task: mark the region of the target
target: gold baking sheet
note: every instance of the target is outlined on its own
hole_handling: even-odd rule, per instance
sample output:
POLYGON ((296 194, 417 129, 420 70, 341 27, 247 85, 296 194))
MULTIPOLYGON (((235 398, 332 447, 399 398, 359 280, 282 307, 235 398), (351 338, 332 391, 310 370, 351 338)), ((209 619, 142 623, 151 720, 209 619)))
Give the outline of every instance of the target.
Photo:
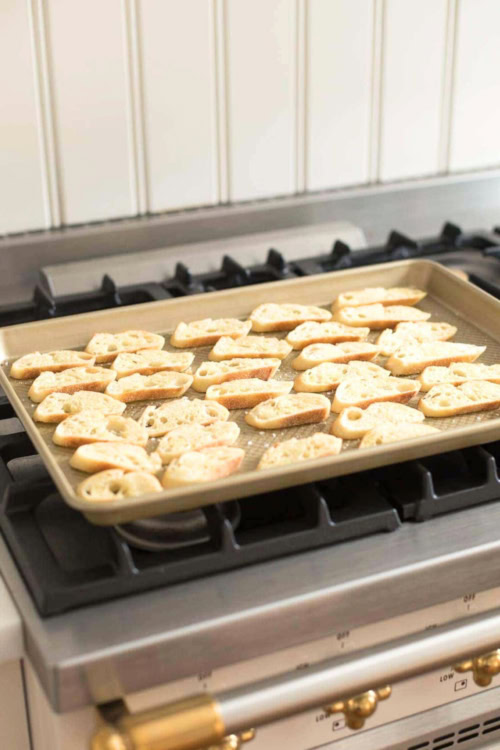
MULTIPOLYGON (((418 286, 429 294, 418 307, 432 313, 432 320, 449 322, 458 328, 454 341, 488 346, 480 361, 489 364, 500 362, 500 302, 457 276, 451 271, 436 263, 418 260, 393 263, 241 288, 9 327, 0 329, 0 382, 64 498, 72 507, 82 511, 91 522, 104 525, 122 523, 133 519, 184 510, 385 465, 494 440, 500 438, 500 411, 477 413, 445 419, 426 419, 427 423, 437 426, 442 433, 359 451, 357 441, 346 441, 340 455, 257 472, 257 462, 267 447, 278 440, 307 436, 317 431, 328 432, 335 414, 324 423, 272 431, 259 431, 246 424, 244 417, 247 410, 232 410, 229 417, 240 425, 241 435, 236 445, 245 449, 246 455, 240 472, 222 480, 141 497, 102 503, 89 503, 76 497, 75 486, 87 476, 69 467, 70 450, 52 444, 52 436, 55 426, 36 423, 30 418, 36 406, 26 396, 32 381, 16 381, 8 377, 9 362, 31 351, 83 348, 94 333, 100 331, 115 332, 132 328, 148 330, 168 335, 166 347, 169 351, 168 336, 178 322, 210 317, 246 317, 254 307, 265 302, 294 302, 330 306, 333 299, 342 291, 369 286, 418 286)), ((282 364, 275 378, 292 380, 299 373, 291 368, 291 361, 299 352, 293 352, 282 364)), ((125 416, 137 417, 150 402, 136 402, 127 406, 125 416)), ((193 369, 208 356, 209 348, 197 348, 193 369)), ((192 389, 186 395, 190 398, 204 398, 192 389)), ((151 440, 149 448, 154 449, 157 441, 151 440)), ((374 340, 379 333, 374 332, 369 339, 374 340)), ((410 405, 417 406, 417 398, 410 405)))

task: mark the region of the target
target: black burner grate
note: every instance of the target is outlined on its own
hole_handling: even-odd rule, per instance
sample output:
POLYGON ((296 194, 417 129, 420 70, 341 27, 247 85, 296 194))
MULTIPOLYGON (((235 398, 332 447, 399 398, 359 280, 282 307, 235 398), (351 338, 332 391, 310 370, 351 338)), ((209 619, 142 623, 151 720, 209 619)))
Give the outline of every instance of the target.
MULTIPOLYGON (((316 483, 204 508, 204 531, 198 541, 175 548, 152 551, 135 548, 113 528, 94 527, 62 500, 6 398, 0 394, 0 528, 41 614, 51 615, 73 608, 187 580, 376 533, 396 531, 402 523, 425 520, 437 515, 500 499, 500 442, 316 483)), ((500 298, 500 234, 486 232, 467 235, 451 223, 446 225, 438 238, 420 243, 393 231, 383 247, 352 252, 346 244, 337 241, 330 253, 287 263, 278 250, 271 248, 263 264, 245 268, 230 256, 225 256, 218 271, 195 275, 179 262, 173 278, 160 282, 119 287, 106 275, 99 291, 56 298, 38 286, 31 302, 0 308, 0 326, 288 278, 404 258, 425 257, 463 268, 475 284, 500 298)))

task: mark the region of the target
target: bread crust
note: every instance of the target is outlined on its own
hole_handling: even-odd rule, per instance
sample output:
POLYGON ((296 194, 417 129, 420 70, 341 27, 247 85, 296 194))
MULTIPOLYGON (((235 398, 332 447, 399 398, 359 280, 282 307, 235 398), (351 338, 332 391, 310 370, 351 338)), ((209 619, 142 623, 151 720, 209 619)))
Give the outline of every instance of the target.
POLYGON ((260 305, 251 312, 250 319, 253 330, 257 332, 289 331, 297 327, 298 325, 307 321, 323 322, 331 319, 331 313, 324 309, 316 306, 288 303, 283 304, 269 303, 265 303, 260 305))
POLYGON ((70 460, 70 465, 76 469, 88 473, 95 473, 111 469, 121 469, 125 471, 139 471, 155 474, 161 467, 161 459, 156 453, 148 454, 145 449, 141 446, 124 443, 104 443, 85 444, 78 447, 70 460))
POLYGON ((245 417, 245 421, 250 425, 258 429, 278 429, 325 421, 330 413, 330 401, 325 397, 318 394, 303 393, 282 396, 263 402, 252 409, 245 417))
POLYGON ((208 318, 202 320, 194 321, 187 323, 182 322, 178 324, 170 340, 170 344, 178 348, 186 348, 204 346, 210 346, 214 344, 223 336, 236 339, 249 333, 251 329, 252 325, 250 321, 241 321, 233 318, 215 319, 208 318))
POLYGON ((254 378, 258 378, 262 380, 268 380, 272 378, 281 365, 281 360, 274 358, 262 358, 258 359, 246 358, 237 358, 218 362, 207 361, 202 363, 194 374, 193 385, 194 390, 201 392, 205 392, 209 386, 240 379, 254 378))
POLYGON ((144 472, 128 472, 118 469, 112 469, 94 474, 81 482, 77 488, 77 495, 81 498, 90 502, 110 502, 123 499, 127 497, 135 497, 145 494, 161 491, 161 484, 152 474, 144 472))
POLYGON ((389 358, 386 365, 393 375, 406 375, 419 373, 427 367, 436 365, 447 366, 454 362, 474 362, 487 348, 450 342, 427 342, 422 344, 415 345, 406 350, 400 350, 389 358))
POLYGON ((350 327, 336 321, 329 321, 324 323, 310 322, 303 323, 289 333, 285 340, 295 349, 300 350, 311 344, 324 343, 334 344, 353 341, 362 341, 366 339, 370 331, 369 327, 350 327))
POLYGON ((110 383, 106 389, 106 393, 116 399, 126 403, 137 401, 148 400, 176 398, 183 396, 193 382, 193 378, 190 374, 171 371, 164 371, 147 376, 137 374, 122 378, 116 382, 110 383))
POLYGON ((95 361, 95 357, 87 352, 68 350, 58 350, 46 353, 35 352, 25 355, 14 362, 11 367, 10 372, 10 377, 16 379, 30 379, 35 378, 43 372, 61 372, 68 369, 78 367, 86 367, 94 365, 95 361))
POLYGON ((80 391, 74 394, 56 393, 51 393, 38 405, 33 415, 33 420, 46 423, 59 423, 73 414, 86 410, 96 410, 108 416, 113 415, 121 415, 126 408, 125 404, 121 403, 115 399, 102 393, 93 391, 80 391))
POLYGON ((391 377, 374 381, 359 381, 351 380, 345 381, 337 388, 331 411, 339 413, 348 406, 357 406, 362 409, 376 402, 393 401, 399 403, 406 403, 417 394, 421 386, 417 381, 391 377))
POLYGON ((33 382, 28 393, 29 398, 36 403, 41 402, 48 395, 55 392, 70 394, 85 390, 103 392, 109 383, 116 378, 116 373, 110 370, 97 366, 83 367, 71 368, 59 373, 45 372, 40 374, 33 382))
POLYGON ((164 336, 141 330, 127 330, 116 334, 106 333, 95 333, 87 345, 86 351, 95 355, 97 363, 106 363, 114 360, 120 352, 135 352, 142 349, 162 349, 165 342, 164 336))
POLYGON ((432 315, 408 305, 395 305, 385 306, 380 303, 371 305, 362 305, 355 307, 342 307, 334 313, 333 320, 341 322, 347 325, 367 327, 371 329, 375 329, 394 328, 399 322, 426 321, 432 315))
POLYGON ((121 416, 113 416, 107 417, 99 412, 87 411, 72 416, 58 424, 52 438, 54 443, 63 447, 76 448, 86 443, 105 442, 124 442, 142 446, 147 444, 148 436, 145 429, 132 419, 121 416))
POLYGON ((293 381, 278 381, 274 380, 262 381, 256 378, 248 378, 212 386, 207 389, 205 397, 208 400, 212 400, 221 404, 230 410, 235 409, 251 408, 262 402, 290 392, 293 386, 293 381))
POLYGON ((367 342, 346 342, 335 345, 331 344, 313 344, 305 347, 297 357, 292 362, 292 367, 296 370, 306 370, 325 362, 330 362, 342 364, 347 363, 353 360, 362 361, 371 361, 376 357, 379 351, 377 346, 367 342))
POLYGON ((431 388, 419 402, 418 407, 427 417, 443 418, 463 414, 500 409, 500 385, 486 381, 467 381, 457 386, 449 384, 438 385, 431 388))

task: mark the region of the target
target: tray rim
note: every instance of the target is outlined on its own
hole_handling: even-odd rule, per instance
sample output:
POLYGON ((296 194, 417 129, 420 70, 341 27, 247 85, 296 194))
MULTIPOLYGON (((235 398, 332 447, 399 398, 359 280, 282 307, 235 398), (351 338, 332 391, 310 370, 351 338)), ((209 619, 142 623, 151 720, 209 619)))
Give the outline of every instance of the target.
MULTIPOLYGON (((0 383, 17 415, 27 432, 64 500, 70 507, 83 513, 88 520, 97 525, 111 525, 141 518, 203 506, 232 499, 240 499, 253 495, 351 473, 353 463, 363 463, 355 468, 357 472, 462 448, 479 443, 487 443, 500 437, 500 416, 487 422, 458 427, 448 431, 391 444, 390 450, 377 447, 363 450, 361 454, 356 451, 349 451, 334 458, 324 457, 297 464, 278 467, 264 471, 251 470, 235 474, 222 480, 144 495, 139 499, 134 498, 106 503, 91 503, 78 498, 70 483, 55 461, 50 450, 3 368, 0 368, 0 383), (164 507, 170 499, 176 505, 170 510, 164 507), (203 502, 192 502, 193 496, 203 498, 203 502)), ((0 328, 0 343, 18 332, 70 327, 72 321, 91 321, 112 317, 118 325, 106 320, 107 330, 120 330, 119 322, 125 311, 129 315, 147 307, 150 313, 182 301, 191 301, 193 305, 202 300, 204 304, 218 298, 230 297, 243 292, 249 297, 254 290, 301 287, 335 278, 354 276, 359 283, 352 283, 359 288, 367 277, 383 270, 410 269, 415 268, 427 270, 426 283, 430 286, 434 276, 439 274, 457 288, 467 292, 465 299, 468 304, 476 298, 489 306, 500 316, 500 301, 456 275, 448 268, 434 261, 423 259, 412 259, 390 263, 375 264, 358 269, 349 269, 201 294, 75 315, 0 328)), ((500 342, 500 327, 496 333, 487 328, 488 335, 500 342)), ((474 322, 475 328, 485 329, 474 322)))

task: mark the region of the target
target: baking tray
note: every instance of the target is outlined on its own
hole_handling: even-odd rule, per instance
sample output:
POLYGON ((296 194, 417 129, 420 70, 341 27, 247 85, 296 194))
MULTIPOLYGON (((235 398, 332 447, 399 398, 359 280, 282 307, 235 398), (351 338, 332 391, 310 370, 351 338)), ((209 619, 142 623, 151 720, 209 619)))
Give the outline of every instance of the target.
MULTIPOLYGON (((41 456, 64 499, 94 523, 104 525, 123 523, 134 519, 180 511, 399 462, 494 440, 500 438, 500 411, 463 415, 455 418, 426 420, 443 431, 438 434, 359 451, 357 441, 345 441, 342 454, 264 471, 254 470, 265 448, 278 440, 307 436, 317 431, 329 431, 333 415, 324 423, 272 431, 257 431, 244 422, 245 409, 232 411, 231 416, 242 428, 237 445, 247 450, 241 472, 221 480, 136 498, 99 503, 85 501, 77 497, 73 488, 86 476, 68 466, 71 451, 54 445, 51 439, 55 426, 34 424, 31 416, 36 406, 26 397, 31 381, 14 381, 7 376, 11 360, 31 351, 83 347, 96 331, 115 332, 135 327, 169 335, 178 322, 208 317, 246 317, 255 306, 267 302, 293 302, 328 306, 341 291, 370 286, 414 286, 424 289, 429 294, 418 307, 432 313, 432 320, 442 320, 457 326, 455 341, 488 346, 480 361, 490 364, 500 362, 500 302, 457 276, 445 267, 430 261, 417 260, 392 263, 216 292, 15 326, 0 329, 0 383, 41 456)), ((294 352, 283 363, 276 377, 291 380, 297 373, 290 367, 294 352)), ((125 415, 137 417, 150 402, 136 402, 127 406, 125 415)), ((207 357, 210 348, 197 348, 194 368, 207 357)), ((191 390, 187 394, 191 399, 204 396, 191 390)))

